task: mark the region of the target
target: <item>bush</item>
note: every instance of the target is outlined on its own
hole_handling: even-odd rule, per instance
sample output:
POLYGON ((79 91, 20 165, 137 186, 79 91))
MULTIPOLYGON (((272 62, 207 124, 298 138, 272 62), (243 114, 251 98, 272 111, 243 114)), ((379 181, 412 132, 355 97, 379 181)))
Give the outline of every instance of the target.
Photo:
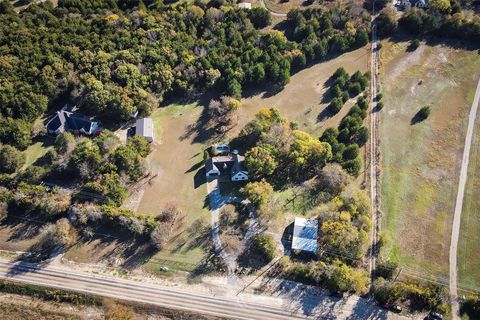
POLYGON ((431 112, 431 110, 429 106, 425 106, 421 108, 415 116, 416 119, 418 119, 418 121, 422 121, 427 119, 429 116, 431 112))
POLYGON ((382 110, 384 106, 383 102, 378 102, 376 106, 376 108, 378 111, 382 110))
POLYGON ((414 39, 410 44, 408 49, 410 50, 408 51, 415 51, 420 45, 421 44, 419 40, 418 39, 414 39))
POLYGON ((346 161, 342 164, 342 167, 351 175, 355 177, 357 177, 359 174, 362 166, 361 164, 361 160, 357 158, 354 159, 346 161))
POLYGON ((273 260, 275 256, 276 246, 276 242, 274 238, 270 235, 268 234, 260 234, 256 236, 255 236, 252 243, 252 247, 251 248, 253 252, 263 257, 265 261, 269 262, 273 260))
POLYGON ((269 183, 264 180, 257 182, 250 182, 245 185, 240 191, 242 195, 253 203, 257 205, 261 205, 266 203, 270 198, 273 192, 273 188, 269 183))
POLYGON ((350 96, 348 91, 344 91, 342 94, 342 102, 345 103, 350 99, 350 96))
POLYGON ((18 150, 14 147, 8 145, 4 145, 0 150, 0 173, 13 173, 22 167, 25 162, 25 155, 18 150))
POLYGON ((266 27, 272 23, 272 18, 271 13, 267 10, 261 7, 253 7, 249 12, 249 18, 252 23, 256 29, 260 29, 266 27))
POLYGON ((329 109, 332 113, 336 114, 341 110, 343 106, 343 102, 341 98, 335 98, 330 102, 329 109))
POLYGON ((395 274, 398 267, 398 263, 390 260, 386 260, 388 261, 380 261, 377 265, 375 271, 375 275, 378 277, 382 277, 386 279, 391 279, 395 274))
POLYGON ((358 157, 359 153, 359 146, 356 144, 352 144, 347 146, 343 153, 343 159, 347 161, 350 160, 356 159, 358 157))

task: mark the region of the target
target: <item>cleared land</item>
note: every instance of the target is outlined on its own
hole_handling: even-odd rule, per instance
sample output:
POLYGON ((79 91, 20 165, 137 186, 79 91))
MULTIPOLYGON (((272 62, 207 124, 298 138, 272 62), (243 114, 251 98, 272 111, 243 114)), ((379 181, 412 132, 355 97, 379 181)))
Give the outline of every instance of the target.
POLYGON ((422 45, 414 52, 407 52, 408 42, 387 42, 383 43, 382 55, 381 88, 384 95, 385 108, 380 113, 380 135, 382 155, 381 207, 383 212, 382 230, 391 241, 384 252, 392 258, 406 267, 406 273, 421 275, 428 274, 441 278, 448 277, 448 261, 451 227, 467 120, 472 97, 472 91, 476 86, 480 72, 480 58, 477 52, 453 48, 448 45, 422 45), (426 105, 430 106, 432 111, 430 117, 425 121, 416 123, 412 120, 420 108, 426 105))
MULTIPOLYGON (((460 234, 458 249, 457 265, 458 277, 457 281, 460 287, 477 291, 480 286, 480 256, 478 253, 480 249, 480 121, 477 114, 477 118, 474 131, 474 138, 471 151, 467 182, 462 215, 460 234)), ((473 91, 470 97, 473 101, 473 91)))

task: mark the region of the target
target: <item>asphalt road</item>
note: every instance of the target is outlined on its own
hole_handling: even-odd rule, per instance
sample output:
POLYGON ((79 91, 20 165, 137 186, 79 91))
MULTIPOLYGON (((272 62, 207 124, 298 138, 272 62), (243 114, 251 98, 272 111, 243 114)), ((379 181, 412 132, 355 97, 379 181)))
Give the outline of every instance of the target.
POLYGON ((467 178, 470 153, 476 117, 478 110, 480 99, 480 81, 479 79, 473 103, 470 111, 468 124, 464 147, 460 174, 455 209, 452 228, 450 250, 449 254, 450 276, 449 284, 450 288, 450 295, 452 299, 452 315, 454 319, 459 319, 459 306, 457 300, 457 251, 460 230, 461 218, 465 189, 467 178))
POLYGON ((290 319, 348 319, 352 320, 377 319, 407 319, 407 317, 391 313, 357 296, 341 299, 324 296, 314 296, 306 294, 302 288, 282 298, 269 296, 248 294, 237 296, 226 293, 215 296, 209 293, 194 292, 186 289, 176 289, 148 283, 90 274, 47 266, 40 268, 34 264, 24 263, 13 263, 6 260, 0 259, 0 279, 6 279, 43 286, 51 287, 97 295, 122 300, 144 303, 172 309, 183 310, 200 314, 216 316, 231 319, 277 320, 290 319))

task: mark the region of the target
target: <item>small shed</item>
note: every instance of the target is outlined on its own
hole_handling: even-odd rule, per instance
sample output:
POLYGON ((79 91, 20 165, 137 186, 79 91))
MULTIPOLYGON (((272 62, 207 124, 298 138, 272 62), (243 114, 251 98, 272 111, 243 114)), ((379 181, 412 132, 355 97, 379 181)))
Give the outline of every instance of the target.
POLYGON ((251 3, 243 2, 238 4, 238 8, 243 9, 250 10, 251 8, 251 3))
POLYGON ((307 219, 299 217, 295 218, 294 226, 292 244, 292 249, 301 251, 306 252, 316 253, 317 251, 318 220, 314 219, 307 219))
POLYGON ((136 129, 135 133, 137 136, 141 136, 145 138, 148 142, 153 142, 154 137, 153 128, 153 122, 151 118, 141 118, 143 119, 138 119, 136 122, 136 129))

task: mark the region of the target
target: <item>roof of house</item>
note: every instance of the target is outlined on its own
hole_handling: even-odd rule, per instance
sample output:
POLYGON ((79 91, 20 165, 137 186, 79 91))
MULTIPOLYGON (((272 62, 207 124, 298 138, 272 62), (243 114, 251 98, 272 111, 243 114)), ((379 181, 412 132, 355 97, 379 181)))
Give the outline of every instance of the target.
POLYGON ((231 154, 227 155, 216 156, 211 158, 207 161, 205 166, 206 172, 213 170, 218 170, 222 174, 235 174, 240 171, 247 173, 244 166, 244 157, 237 154, 231 154))
POLYGON ((151 118, 141 118, 143 119, 138 119, 136 122, 136 134, 145 137, 152 137, 153 139, 153 122, 151 118))
POLYGON ((296 250, 300 250, 310 252, 317 252, 317 244, 318 222, 316 219, 308 219, 297 217, 295 218, 294 227, 292 245, 292 249, 296 250))
POLYGON ((97 122, 91 120, 87 117, 81 113, 77 112, 75 107, 71 108, 67 106, 58 111, 57 111, 56 115, 47 123, 47 129, 50 131, 56 131, 60 128, 60 132, 67 131, 79 131, 82 129, 88 133, 91 131, 92 125, 97 122))

